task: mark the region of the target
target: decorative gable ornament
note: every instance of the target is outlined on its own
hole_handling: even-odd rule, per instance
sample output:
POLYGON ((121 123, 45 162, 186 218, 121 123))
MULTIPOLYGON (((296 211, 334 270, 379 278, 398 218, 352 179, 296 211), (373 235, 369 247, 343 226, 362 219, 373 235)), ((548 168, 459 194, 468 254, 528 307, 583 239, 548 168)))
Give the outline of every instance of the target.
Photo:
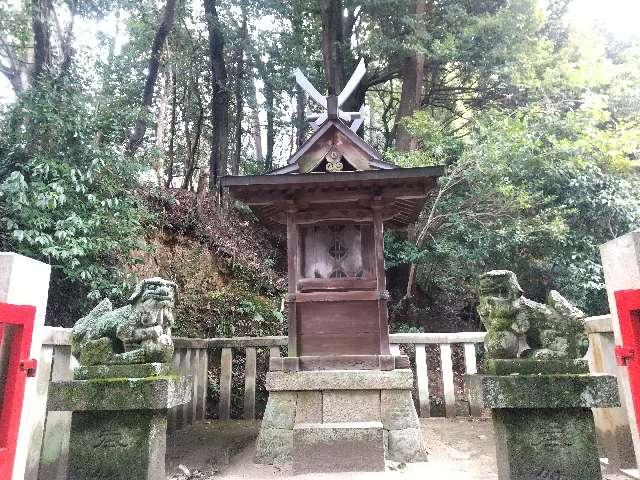
POLYGON ((289 159, 286 166, 272 171, 268 175, 275 175, 293 173, 329 173, 348 172, 397 168, 393 164, 383 161, 380 153, 369 145, 356 133, 363 123, 365 110, 364 104, 358 112, 344 112, 340 108, 356 88, 366 72, 364 61, 362 59, 353 74, 340 94, 325 96, 321 95, 300 70, 296 68, 295 77, 300 87, 319 105, 326 110, 321 114, 308 116, 314 132, 289 159))

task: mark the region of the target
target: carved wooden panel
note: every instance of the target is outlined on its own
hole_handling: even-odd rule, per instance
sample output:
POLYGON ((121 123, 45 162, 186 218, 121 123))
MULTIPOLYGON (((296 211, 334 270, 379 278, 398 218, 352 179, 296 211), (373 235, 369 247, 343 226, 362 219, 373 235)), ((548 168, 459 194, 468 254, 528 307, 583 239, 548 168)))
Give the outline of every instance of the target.
POLYGON ((301 278, 327 279, 352 278, 370 278, 372 274, 372 227, 352 224, 335 224, 331 225, 318 225, 302 227, 301 278))

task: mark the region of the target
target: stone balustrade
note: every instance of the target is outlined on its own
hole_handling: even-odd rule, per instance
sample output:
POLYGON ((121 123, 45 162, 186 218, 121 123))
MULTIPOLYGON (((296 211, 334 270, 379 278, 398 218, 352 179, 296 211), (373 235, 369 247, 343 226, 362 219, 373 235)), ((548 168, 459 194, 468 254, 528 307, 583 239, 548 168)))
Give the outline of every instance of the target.
MULTIPOLYGON (((246 419, 256 418, 256 383, 259 355, 280 356, 286 354, 286 336, 269 336, 198 339, 174 337, 175 350, 173 365, 179 373, 193 375, 193 400, 187 404, 172 409, 169 416, 169 432, 191 423, 203 420, 206 414, 206 402, 209 385, 208 367, 212 362, 220 366, 218 418, 231 419, 232 383, 234 356, 244 357, 244 372, 234 372, 244 377, 242 417, 246 419)), ((446 416, 451 417, 456 415, 456 384, 459 374, 478 372, 477 351, 482 351, 485 332, 459 332, 455 333, 399 333, 390 335, 392 353, 399 353, 401 348, 409 356, 415 373, 414 395, 417 402, 419 417, 429 417, 433 413, 430 398, 434 396, 434 391, 442 391, 442 396, 436 400, 443 403, 446 416), (437 353, 440 359, 440 372, 428 372, 427 355, 437 353), (454 369, 454 360, 464 361, 464 373, 460 368, 454 369)), ((70 380, 75 365, 70 346, 71 330, 57 327, 46 327, 41 352, 37 379, 40 401, 46 403, 49 381, 70 380)), ((63 479, 68 449, 68 435, 71 416, 69 412, 48 412, 42 435, 42 445, 38 478, 50 480, 63 479)), ((470 398, 468 411, 471 416, 479 416, 481 408, 477 400, 470 398)), ((599 355, 612 356, 614 352, 602 352, 598 350, 599 355)))

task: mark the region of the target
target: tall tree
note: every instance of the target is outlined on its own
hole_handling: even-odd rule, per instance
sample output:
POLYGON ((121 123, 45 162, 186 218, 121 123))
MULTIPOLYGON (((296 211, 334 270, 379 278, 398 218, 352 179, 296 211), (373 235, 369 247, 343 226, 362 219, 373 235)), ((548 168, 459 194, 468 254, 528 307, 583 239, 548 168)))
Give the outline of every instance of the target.
POLYGON ((130 133, 125 151, 128 156, 134 155, 142 143, 147 128, 146 115, 148 109, 152 106, 155 87, 159 71, 160 63, 163 47, 174 23, 176 8, 176 0, 167 0, 165 6, 163 15, 152 44, 151 49, 148 67, 148 71, 142 94, 141 110, 141 114, 136 121, 134 126, 130 133))
POLYGON ((239 41, 234 53, 236 71, 234 88, 235 110, 234 154, 232 160, 231 171, 232 175, 238 175, 239 173, 242 149, 242 135, 243 131, 242 127, 244 103, 245 79, 245 65, 244 61, 245 45, 248 39, 246 12, 242 12, 242 22, 240 28, 239 41))
MULTIPOLYGON (((424 75, 424 68, 425 60, 423 52, 411 52, 403 59, 402 72, 402 87, 396 120, 396 149, 402 151, 408 151, 416 148, 416 137, 412 135, 403 124, 403 119, 411 117, 420 106, 422 98, 422 86, 424 75)), ((417 38, 424 32, 425 26, 425 13, 427 9, 427 2, 424 0, 415 0, 415 15, 412 26, 417 38)))
POLYGON ((209 57, 211 72, 211 111, 212 135, 209 162, 209 183, 210 195, 214 192, 217 185, 219 176, 226 174, 228 159, 228 141, 229 121, 228 117, 229 101, 229 94, 227 82, 227 74, 224 56, 225 41, 224 34, 218 16, 216 0, 203 0, 207 26, 209 47, 209 57))

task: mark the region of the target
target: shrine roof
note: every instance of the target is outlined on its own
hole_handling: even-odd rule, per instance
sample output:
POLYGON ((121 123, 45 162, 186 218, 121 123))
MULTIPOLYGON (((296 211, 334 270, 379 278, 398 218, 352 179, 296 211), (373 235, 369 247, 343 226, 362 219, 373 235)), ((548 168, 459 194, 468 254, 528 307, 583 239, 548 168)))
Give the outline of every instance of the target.
POLYGON ((392 228, 403 228, 415 222, 422 210, 426 198, 430 191, 436 187, 436 179, 445 172, 442 166, 402 168, 324 173, 235 176, 222 177, 220 181, 222 187, 228 187, 232 197, 247 204, 261 221, 272 226, 283 225, 286 221, 284 213, 286 204, 296 204, 303 213, 324 208, 334 211, 334 220, 366 220, 366 204, 375 198, 383 204, 383 218, 386 225, 392 228))
POLYGON ((287 186, 291 187, 316 186, 330 186, 336 184, 361 184, 365 182, 367 186, 380 185, 405 180, 418 181, 422 180, 426 182, 430 178, 442 176, 444 172, 444 166, 431 166, 427 167, 399 168, 357 171, 347 171, 332 173, 316 173, 300 174, 292 173, 276 175, 259 175, 225 176, 220 179, 221 186, 225 187, 266 186, 287 186))
MULTIPOLYGON (((397 166, 389 162, 382 160, 382 156, 379 152, 364 141, 358 134, 354 132, 340 119, 329 119, 322 124, 299 148, 288 160, 286 166, 278 168, 267 173, 267 175, 278 175, 288 173, 306 173, 304 166, 300 164, 308 156, 313 156, 313 151, 317 144, 321 144, 324 139, 333 139, 336 135, 343 139, 348 143, 367 159, 368 163, 362 168, 371 169, 388 169, 397 168, 397 166)), ((323 149, 321 145, 317 150, 320 150, 317 161, 323 153, 327 153, 329 147, 327 144, 323 149)))

